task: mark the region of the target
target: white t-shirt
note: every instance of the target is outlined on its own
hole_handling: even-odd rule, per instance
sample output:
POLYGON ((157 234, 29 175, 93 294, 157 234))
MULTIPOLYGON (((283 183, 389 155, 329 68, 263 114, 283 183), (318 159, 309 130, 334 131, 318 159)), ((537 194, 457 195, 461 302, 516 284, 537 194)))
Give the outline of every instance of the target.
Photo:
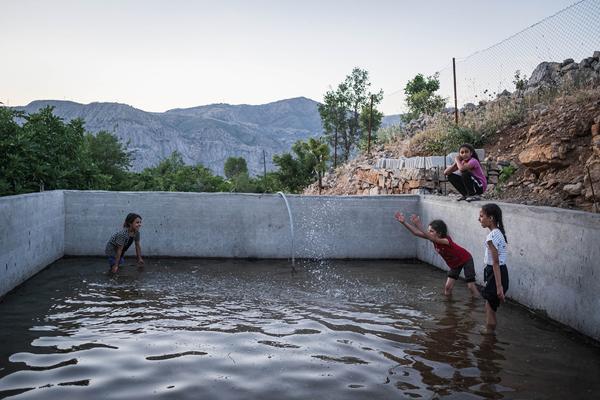
POLYGON ((493 245, 498 250, 499 265, 506 265, 507 248, 507 244, 503 234, 497 227, 488 234, 484 243, 485 254, 484 257, 484 262, 489 265, 493 265, 493 260, 491 252, 489 251, 488 242, 491 241, 493 245))

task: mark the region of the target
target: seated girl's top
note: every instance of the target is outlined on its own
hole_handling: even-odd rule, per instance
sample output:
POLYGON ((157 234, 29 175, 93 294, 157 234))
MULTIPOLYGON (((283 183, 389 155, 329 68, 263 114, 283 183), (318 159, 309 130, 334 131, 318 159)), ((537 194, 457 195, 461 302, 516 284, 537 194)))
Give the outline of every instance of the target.
POLYGON ((485 252, 484 255, 484 260, 485 264, 489 265, 493 265, 493 258, 488 246, 488 242, 491 241, 493 245, 498 250, 499 265, 505 265, 507 256, 507 244, 505 238, 499 228, 494 228, 487 236, 484 245, 485 252))
POLYGON ((140 240, 140 231, 136 232, 134 237, 129 236, 129 229, 123 229, 113 234, 106 245, 105 250, 106 256, 116 257, 118 247, 123 246, 123 250, 121 255, 122 257, 134 241, 139 242, 140 240))
POLYGON ((473 157, 469 159, 469 160, 466 164, 470 166, 471 167, 470 171, 471 173, 482 185, 483 192, 486 192, 485 191, 487 187, 487 180, 484 173, 481 165, 479 161, 473 157))
POLYGON ((449 245, 443 245, 433 242, 434 248, 438 253, 445 261, 450 268, 457 268, 463 265, 472 258, 471 254, 465 249, 453 242, 449 235, 444 238, 449 241, 449 245))

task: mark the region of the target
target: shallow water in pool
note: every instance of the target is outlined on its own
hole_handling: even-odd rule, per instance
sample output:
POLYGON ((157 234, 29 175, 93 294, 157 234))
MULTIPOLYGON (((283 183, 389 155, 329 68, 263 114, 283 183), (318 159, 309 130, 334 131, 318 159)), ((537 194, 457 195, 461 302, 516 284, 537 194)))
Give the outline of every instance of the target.
POLYGON ((450 300, 441 293, 446 274, 426 264, 411 264, 389 261, 353 261, 297 262, 295 275, 286 260, 262 260, 148 259, 143 270, 129 264, 115 277, 106 276, 105 260, 96 258, 67 258, 58 261, 7 295, 0 304, 0 396, 18 399, 305 399, 316 396, 328 399, 456 398, 531 399, 591 398, 600 391, 600 349, 596 344, 535 316, 517 305, 503 304, 498 312, 499 326, 497 337, 479 335, 484 319, 483 300, 470 300, 465 282, 458 282, 450 300))

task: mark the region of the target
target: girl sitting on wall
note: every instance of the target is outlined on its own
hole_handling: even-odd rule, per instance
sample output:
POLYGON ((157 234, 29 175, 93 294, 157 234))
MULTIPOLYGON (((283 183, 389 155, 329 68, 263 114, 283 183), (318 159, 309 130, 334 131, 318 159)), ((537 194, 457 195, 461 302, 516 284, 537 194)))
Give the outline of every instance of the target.
POLYGON ((448 181, 458 190, 461 195, 458 201, 464 200, 471 201, 480 200, 480 195, 484 193, 487 187, 487 181, 477 154, 474 148, 471 144, 465 143, 459 147, 459 153, 455 158, 455 162, 444 171, 444 175, 448 176, 448 181))

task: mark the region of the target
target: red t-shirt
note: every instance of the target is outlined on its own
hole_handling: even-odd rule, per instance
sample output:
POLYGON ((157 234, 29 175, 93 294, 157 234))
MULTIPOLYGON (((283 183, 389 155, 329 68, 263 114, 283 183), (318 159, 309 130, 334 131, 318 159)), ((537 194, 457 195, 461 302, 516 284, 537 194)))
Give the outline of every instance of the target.
POLYGON ((456 268, 466 263, 470 259, 472 258, 471 254, 466 250, 452 241, 452 239, 448 236, 447 235, 445 239, 449 240, 449 245, 442 245, 435 243, 433 243, 435 249, 438 253, 445 261, 450 268, 456 268))

